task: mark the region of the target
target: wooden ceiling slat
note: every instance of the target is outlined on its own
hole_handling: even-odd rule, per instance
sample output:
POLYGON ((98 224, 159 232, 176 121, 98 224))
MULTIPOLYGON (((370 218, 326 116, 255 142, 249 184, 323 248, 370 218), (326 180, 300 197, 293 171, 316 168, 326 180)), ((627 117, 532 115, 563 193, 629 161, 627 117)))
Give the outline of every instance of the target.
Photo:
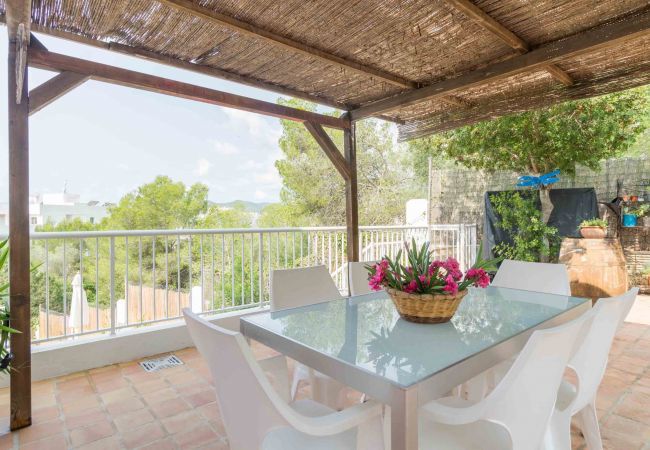
POLYGON ((319 49, 291 39, 253 25, 203 7, 189 0, 156 0, 180 12, 196 16, 246 35, 261 39, 273 45, 280 46, 291 51, 296 52, 325 61, 335 66, 381 80, 397 86, 410 89, 418 87, 417 83, 411 81, 375 68, 367 66, 351 60, 337 56, 319 49))
MULTIPOLYGON (((521 54, 528 52, 530 49, 529 45, 522 39, 485 12, 468 0, 444 0, 450 5, 499 38, 506 44, 521 54)), ((554 64, 550 64, 544 68, 551 76, 564 85, 569 86, 573 84, 572 78, 563 70, 554 64)))
POLYGON ((549 64, 553 64, 560 60, 610 47, 644 35, 650 32, 650 10, 647 9, 640 13, 628 16, 616 22, 598 26, 594 28, 548 44, 516 57, 431 85, 371 103, 351 111, 349 116, 354 120, 358 120, 417 103, 453 93, 460 90, 481 85, 490 82, 500 80, 529 71, 542 69, 549 64))

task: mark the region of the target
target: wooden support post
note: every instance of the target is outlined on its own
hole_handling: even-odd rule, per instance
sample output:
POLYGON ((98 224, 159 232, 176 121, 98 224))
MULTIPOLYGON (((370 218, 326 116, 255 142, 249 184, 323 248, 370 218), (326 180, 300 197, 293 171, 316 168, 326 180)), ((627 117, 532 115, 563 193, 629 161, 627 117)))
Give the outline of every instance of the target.
POLYGON ((350 128, 344 130, 344 155, 348 164, 350 177, 346 179, 345 189, 346 199, 346 220, 347 242, 347 256, 349 262, 359 261, 359 242, 358 203, 357 170, 355 125, 352 121, 350 128))
POLYGON ((91 77, 71 72, 62 72, 53 78, 43 83, 35 88, 29 93, 30 101, 30 115, 39 111, 86 81, 91 77))
POLYGON ((8 97, 9 192, 10 292, 10 308, 11 326, 22 332, 11 335, 10 346, 14 356, 13 367, 10 377, 10 428, 14 430, 31 425, 31 368, 30 291, 30 252, 29 229, 29 140, 28 119, 29 115, 28 74, 27 65, 21 63, 20 52, 19 35, 10 33, 8 57, 8 97), (21 90, 17 93, 18 86, 22 86, 21 90))

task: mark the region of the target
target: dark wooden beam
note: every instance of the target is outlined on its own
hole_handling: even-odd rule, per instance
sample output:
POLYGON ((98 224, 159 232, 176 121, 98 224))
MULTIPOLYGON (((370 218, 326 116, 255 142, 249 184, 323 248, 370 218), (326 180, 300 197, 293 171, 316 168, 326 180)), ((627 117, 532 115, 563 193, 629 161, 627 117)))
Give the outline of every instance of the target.
POLYGON ((316 141, 337 170, 345 180, 350 179, 350 170, 346 161, 346 160, 324 129, 318 124, 310 122, 305 122, 304 125, 316 141))
POLYGON ((344 155, 349 167, 350 175, 345 184, 346 206, 346 222, 347 244, 347 258, 349 262, 354 262, 359 261, 359 249, 360 245, 359 230, 358 205, 357 163, 356 154, 356 146, 355 125, 353 122, 349 129, 344 130, 344 155))
POLYGON ((376 115, 398 108, 411 105, 459 91, 507 78, 519 74, 534 70, 541 69, 549 64, 555 63, 563 59, 571 58, 610 47, 647 34, 650 30, 650 10, 646 9, 641 12, 629 15, 615 22, 602 25, 560 40, 547 44, 522 55, 452 78, 418 89, 383 99, 358 108, 348 113, 353 121, 376 115))
POLYGON ((14 356, 10 378, 10 429, 15 430, 31 425, 31 336, 30 295, 30 249, 29 226, 29 117, 28 72, 26 62, 26 46, 29 40, 30 11, 31 1, 9 0, 6 4, 7 21, 9 34, 8 47, 8 94, 7 98, 8 110, 9 200, 9 242, 10 246, 9 267, 9 294, 10 326, 22 332, 12 334, 10 340, 11 351, 14 356))
POLYGON ((324 51, 319 49, 274 33, 257 26, 217 12, 211 9, 202 6, 190 0, 157 0, 160 2, 178 11, 198 17, 217 25, 225 27, 247 36, 262 40, 266 42, 292 52, 302 54, 350 71, 370 77, 404 88, 416 88, 418 84, 395 75, 324 51))
POLYGON ((34 88, 29 94, 30 100, 30 115, 39 111, 54 101, 85 82, 91 78, 87 75, 83 75, 72 72, 62 72, 51 79, 34 88))
MULTIPOLYGON (((39 33, 94 47, 161 64, 200 74, 225 80, 248 86, 273 92, 286 96, 298 98, 345 111, 350 109, 349 105, 295 89, 288 88, 251 77, 208 66, 188 62, 183 60, 149 51, 145 49, 112 42, 106 42, 93 39, 67 31, 51 29, 37 24, 32 24, 31 29, 39 33)), ((46 48, 30 42, 31 46, 41 50, 47 50, 46 48)), ((6 23, 5 15, 0 15, 0 23, 6 23)), ((35 39, 33 33, 31 39, 35 39)))
MULTIPOLYGON (((449 4, 472 20, 480 26, 490 32, 516 51, 521 54, 528 52, 530 48, 528 44, 522 39, 482 10, 469 0, 444 0, 449 4)), ((544 68, 551 76, 565 85, 571 86, 574 82, 569 75, 557 66, 552 64, 544 68)))
POLYGON ((252 112, 283 119, 301 122, 309 121, 327 127, 340 129, 349 128, 350 122, 336 117, 328 116, 220 91, 138 72, 50 52, 30 49, 29 56, 29 65, 41 69, 62 72, 66 71, 84 75, 96 80, 196 101, 252 112))

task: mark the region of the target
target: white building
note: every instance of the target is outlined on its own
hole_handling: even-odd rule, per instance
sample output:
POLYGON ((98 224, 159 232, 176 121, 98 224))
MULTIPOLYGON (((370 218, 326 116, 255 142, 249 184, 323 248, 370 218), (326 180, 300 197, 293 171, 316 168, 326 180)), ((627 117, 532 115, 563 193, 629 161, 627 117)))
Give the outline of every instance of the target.
MULTIPOLYGON (((93 223, 97 223, 103 219, 107 214, 107 203, 102 204, 98 201, 80 202, 80 195, 69 193, 65 191, 60 193, 49 193, 32 195, 29 200, 30 230, 34 231, 37 226, 41 226, 48 223, 57 224, 66 220, 79 219, 86 222, 93 223)), ((0 232, 4 234, 8 233, 9 215, 9 210, 8 203, 0 203, 0 232)))

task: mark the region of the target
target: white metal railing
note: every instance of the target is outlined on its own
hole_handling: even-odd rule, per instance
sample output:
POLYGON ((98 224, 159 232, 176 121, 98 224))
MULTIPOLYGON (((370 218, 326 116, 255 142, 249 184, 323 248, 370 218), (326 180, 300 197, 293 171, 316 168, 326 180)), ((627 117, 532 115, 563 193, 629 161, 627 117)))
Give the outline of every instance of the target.
MULTIPOLYGON (((272 269, 326 264, 341 292, 347 291, 346 227, 311 227, 305 228, 117 231, 31 233, 31 263, 39 265, 32 275, 32 339, 36 343, 102 332, 114 334, 117 330, 180 318, 182 308, 189 307, 199 313, 215 313, 265 304, 269 298, 269 276, 272 269)), ((404 243, 414 238, 419 244, 428 240, 436 258, 456 257, 465 268, 476 258, 476 226, 472 224, 454 225, 434 225, 430 227, 388 226, 360 227, 360 254, 362 260, 371 261, 386 255, 394 256, 404 243)))

